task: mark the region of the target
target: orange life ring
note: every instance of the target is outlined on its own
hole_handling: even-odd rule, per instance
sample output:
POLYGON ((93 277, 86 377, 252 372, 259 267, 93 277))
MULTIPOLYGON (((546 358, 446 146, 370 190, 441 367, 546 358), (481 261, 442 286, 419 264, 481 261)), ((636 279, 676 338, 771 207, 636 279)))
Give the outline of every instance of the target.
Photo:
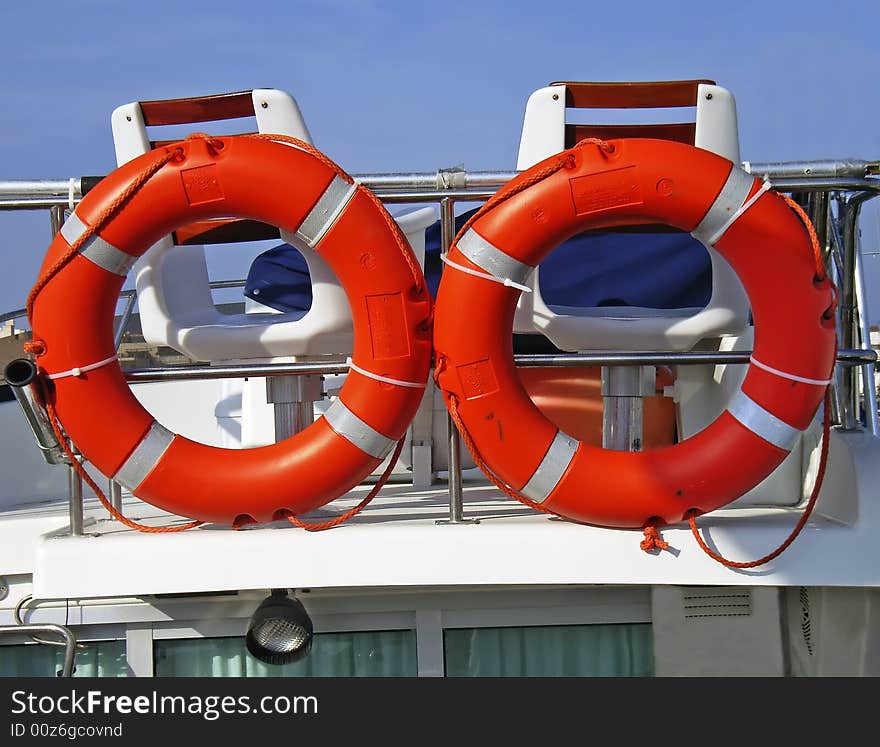
POLYGON ((179 515, 228 524, 269 521, 312 509, 340 496, 372 472, 403 435, 420 402, 431 361, 431 302, 423 276, 408 244, 377 200, 327 160, 294 147, 249 137, 194 139, 150 152, 112 172, 85 197, 51 244, 41 272, 46 273, 111 203, 130 188, 140 174, 179 147, 178 157, 163 166, 37 294, 31 318, 34 337, 45 344, 37 364, 51 382, 50 394, 64 429, 89 462, 148 502, 179 515), (262 448, 233 450, 198 444, 163 428, 135 399, 114 356, 113 321, 116 302, 128 269, 157 239, 194 220, 231 216, 254 219, 297 233, 329 263, 346 291, 354 319, 353 370, 325 416, 289 439, 262 448))
POLYGON ((798 218, 780 197, 729 161, 707 151, 677 143, 645 139, 611 140, 608 148, 578 146, 565 153, 566 165, 547 176, 549 159, 518 176, 508 187, 522 189, 510 198, 485 207, 451 249, 436 301, 435 350, 438 382, 470 436, 486 468, 513 490, 552 513, 596 525, 636 528, 651 522, 672 523, 722 507, 759 483, 785 458, 802 430, 808 427, 823 397, 836 352, 832 292, 828 279, 818 279, 809 238, 798 218), (519 292, 510 282, 522 284, 530 270, 566 238, 588 229, 659 222, 685 230, 713 245, 736 271, 750 299, 755 327, 754 353, 744 383, 723 413, 703 431, 675 445, 637 453, 602 450, 569 437, 546 418, 529 399, 514 369, 511 338, 512 319, 519 292))

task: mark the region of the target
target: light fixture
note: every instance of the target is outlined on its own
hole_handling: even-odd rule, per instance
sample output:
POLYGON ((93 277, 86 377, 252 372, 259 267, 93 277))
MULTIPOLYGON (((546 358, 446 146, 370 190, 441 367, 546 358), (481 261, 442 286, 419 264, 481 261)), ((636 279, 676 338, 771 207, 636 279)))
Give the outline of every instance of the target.
POLYGON ((258 660, 271 665, 282 665, 297 661, 305 657, 310 650, 313 636, 313 627, 311 619, 300 601, 290 597, 287 589, 273 589, 269 597, 264 600, 255 611, 250 621, 246 637, 246 645, 249 652, 258 660))

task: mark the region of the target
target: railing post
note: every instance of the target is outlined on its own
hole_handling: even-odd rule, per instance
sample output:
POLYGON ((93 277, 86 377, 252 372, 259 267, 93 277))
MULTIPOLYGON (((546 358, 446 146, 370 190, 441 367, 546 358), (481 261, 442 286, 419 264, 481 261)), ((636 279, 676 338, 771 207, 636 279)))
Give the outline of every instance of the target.
POLYGON ((314 421, 314 402, 322 399, 322 377, 318 375, 303 375, 299 376, 289 376, 267 377, 266 382, 267 403, 274 405, 275 441, 280 441, 302 431, 314 421))
MULTIPOLYGON (((465 518, 463 512, 463 501, 460 435, 451 416, 447 414, 448 452, 448 470, 449 518, 445 520, 438 520, 437 524, 477 524, 478 520, 465 518)), ((454 199, 448 197, 442 199, 440 204, 441 252, 445 255, 449 250, 455 235, 454 199)))
MULTIPOLYGON (((83 502, 83 480, 79 473, 75 464, 70 464, 68 468, 69 472, 69 510, 70 536, 82 536, 84 527, 83 502)), ((76 461, 82 464, 82 458, 80 454, 75 454, 76 461)))
POLYGON ((111 506, 116 510, 121 512, 122 508, 122 486, 112 478, 110 478, 108 483, 109 491, 109 498, 111 506))
POLYGON ((61 205, 53 205, 50 209, 50 227, 53 239, 61 228, 65 221, 64 212, 64 207, 61 205))
MULTIPOLYGON (((843 228, 842 232, 843 254, 843 271, 841 279, 840 300, 840 346, 846 349, 854 348, 859 341, 858 316, 858 300, 856 294, 858 235, 858 223, 862 204, 875 195, 871 192, 858 192, 840 203, 843 207, 843 228)), ((853 430, 860 428, 858 388, 856 384, 856 371, 851 367, 842 369, 840 377, 841 388, 841 425, 844 429, 853 430)))
POLYGON ((641 451, 643 447, 643 397, 653 394, 656 386, 656 368, 652 366, 606 366, 601 369, 601 391, 603 399, 603 448, 621 451, 641 451))
MULTIPOLYGON (((870 319, 868 314, 865 282, 863 268, 864 262, 857 239, 857 249, 855 255, 855 298, 857 306, 860 338, 862 348, 871 348, 870 333, 870 319)), ((880 435, 880 413, 878 413, 878 403, 875 373, 876 369, 875 363, 867 363, 861 366, 862 376, 863 399, 866 418, 866 423, 875 437, 880 435)))

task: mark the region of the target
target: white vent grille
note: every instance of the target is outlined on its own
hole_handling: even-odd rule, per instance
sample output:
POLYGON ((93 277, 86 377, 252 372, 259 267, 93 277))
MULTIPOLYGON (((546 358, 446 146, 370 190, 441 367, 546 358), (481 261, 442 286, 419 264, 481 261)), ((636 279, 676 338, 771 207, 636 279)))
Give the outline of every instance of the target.
POLYGON ((809 592, 807 587, 800 587, 799 594, 799 598, 801 606, 801 627, 804 643, 809 656, 813 656, 812 624, 809 592))
POLYGON ((684 618, 689 619, 695 618, 718 617, 750 616, 752 612, 752 597, 750 588, 724 587, 690 587, 683 590, 683 598, 684 618))

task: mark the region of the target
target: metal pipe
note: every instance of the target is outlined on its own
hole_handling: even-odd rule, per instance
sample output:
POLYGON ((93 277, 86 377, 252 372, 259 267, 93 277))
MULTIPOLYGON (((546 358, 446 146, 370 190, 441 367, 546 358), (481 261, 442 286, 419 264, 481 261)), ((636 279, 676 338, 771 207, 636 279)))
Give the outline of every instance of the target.
POLYGON ((823 261, 827 271, 829 260, 830 241, 829 238, 829 220, 830 198, 829 192, 824 191, 811 193, 809 196, 809 211, 810 219, 815 229, 822 251, 823 261))
POLYGON ((179 367, 131 369, 124 372, 127 381, 134 383, 156 382, 167 381, 279 376, 299 374, 341 374, 349 372, 349 365, 343 361, 322 363, 243 364, 216 366, 183 366, 179 367))
MULTIPOLYGON (((870 321, 867 311, 866 289, 863 268, 863 260, 857 241, 857 249, 855 255, 855 297, 857 308, 860 337, 862 346, 870 347, 870 321)), ((863 382, 863 399, 866 418, 866 422, 874 436, 880 436, 880 413, 878 413, 878 403, 874 363, 867 363, 861 367, 863 382)))
MULTIPOLYGON (((83 480, 77 468, 77 465, 72 464, 68 467, 69 473, 68 477, 69 493, 69 512, 70 536, 82 536, 84 527, 83 496, 83 480)), ((78 463, 81 464, 81 457, 77 453, 76 458, 78 463)))
POLYGON ((37 368, 30 359, 20 358, 12 361, 5 366, 4 376, 21 408, 24 415, 33 433, 40 452, 48 464, 64 464, 66 459, 53 431, 47 412, 37 397, 33 387, 37 374, 37 368))
MULTIPOLYGON (((51 197, 55 196, 68 198, 70 190, 70 179, 63 180, 0 180, 0 197, 7 197, 11 196, 20 197, 51 197)), ((81 197, 81 178, 74 178, 73 187, 75 198, 81 197)))
POLYGON ((837 217, 829 220, 830 253, 833 268, 838 273, 838 282, 843 273, 843 240, 840 231, 839 223, 842 219, 841 216, 845 209, 845 196, 839 194, 837 200, 838 206, 837 217))
POLYGON ((136 291, 131 290, 121 292, 119 297, 125 297, 125 306, 119 322, 114 334, 114 350, 118 351, 121 344, 133 311, 134 304, 137 297, 136 291))
MULTIPOLYGON (((362 173, 352 175, 358 182, 376 192, 408 190, 449 190, 483 188, 496 190, 521 172, 513 170, 467 170, 462 167, 425 172, 362 173)), ((851 179, 858 180, 878 173, 880 166, 877 162, 860 159, 819 159, 812 161, 771 162, 744 162, 743 166, 747 172, 761 177, 768 176, 771 180, 792 179, 851 179)), ((0 180, 0 199, 28 199, 69 198, 70 180, 0 180)), ((82 177, 74 178, 74 199, 82 198, 82 177)), ((91 177, 97 181, 101 177, 91 177)))
MULTIPOLYGON (((752 351, 738 351, 720 352, 716 351, 652 352, 646 353, 622 351, 610 351, 608 352, 584 352, 576 354, 528 355, 514 355, 514 361, 518 367, 542 367, 598 365, 608 365, 613 366, 722 364, 744 364, 749 363, 752 351)), ((866 349, 839 349, 837 358, 840 363, 850 366, 876 362, 878 356, 877 351, 866 349)))
POLYGON ((111 506, 118 511, 122 511, 122 486, 110 477, 108 484, 109 488, 109 498, 111 506))
MULTIPOLYGON (((495 191, 521 172, 504 170, 482 170, 468 171, 461 167, 426 172, 366 173, 352 175, 358 181, 378 194, 406 191, 429 192, 451 196, 460 191, 485 190, 495 191)), ((821 183, 855 183, 857 190, 865 183, 872 184, 869 177, 879 174, 880 166, 877 162, 858 159, 822 159, 813 161, 769 162, 746 162, 742 165, 748 172, 760 177, 767 176, 772 182, 795 182, 814 189, 821 183)), ((0 206, 16 201, 33 208, 41 201, 43 207, 69 203, 70 180, 1 180, 0 185, 0 206)), ((74 202, 82 198, 82 177, 74 178, 73 191, 74 202)), ((102 177, 88 177, 95 182, 102 177)))
MULTIPOLYGON (((841 425, 843 408, 841 396, 841 380, 843 367, 839 360, 834 367, 832 375, 831 422, 835 425, 841 425)), ((840 286, 841 266, 835 261, 830 261, 830 277, 836 288, 840 286)), ((840 341, 840 315, 838 309, 834 315, 836 339, 840 341)), ((836 220, 831 220, 830 225, 833 229, 832 236, 836 235, 836 220)), ((840 253, 832 248, 831 256, 832 260, 840 253)))
MULTIPOLYGON (((622 351, 602 351, 573 354, 529 355, 514 355, 514 363, 521 367, 572 367, 588 365, 655 365, 744 364, 749 362, 751 351, 717 352, 713 351, 665 352, 660 351, 645 353, 622 351)), ((123 372, 128 383, 141 383, 186 380, 281 376, 299 374, 343 374, 349 371, 348 363, 334 362, 323 363, 244 364, 219 366, 184 366, 165 368, 130 369, 123 372)), ((859 365, 877 362, 877 352, 873 350, 853 349, 839 349, 838 360, 842 365, 859 365)))
POLYGON ((274 408, 275 440, 280 441, 302 431, 314 421, 314 402, 322 399, 322 379, 320 375, 310 375, 272 377, 266 379, 266 389, 267 403, 272 404, 274 408))
MULTIPOLYGON (((451 416, 447 413, 449 519, 443 523, 459 524, 464 522, 463 509, 463 499, 461 465, 461 453, 460 434, 451 416)), ((441 251, 444 255, 448 252, 455 235, 454 198, 447 197, 441 200, 440 206, 441 251)))
POLYGON ((603 399, 603 448, 620 451, 641 451, 643 443, 643 397, 654 393, 656 377, 656 368, 652 366, 608 366, 601 369, 601 392, 603 399))
POLYGON ((483 189, 478 191, 467 191, 461 190, 453 192, 438 190, 414 191, 391 193, 378 192, 377 194, 383 203, 390 204, 402 203, 435 202, 448 198, 460 201, 481 201, 489 199, 495 192, 494 190, 483 189))
MULTIPOLYGON (((447 197, 460 201, 482 201, 491 197, 504 182, 490 182, 486 184, 470 185, 466 188, 452 189, 420 188, 412 187, 408 189, 397 188, 390 190, 377 188, 373 190, 381 200, 387 204, 430 202, 437 202, 447 197)), ((782 192, 797 191, 803 192, 822 191, 863 191, 880 192, 880 179, 837 178, 825 177, 796 179, 788 178, 773 180, 773 187, 782 192)), ((39 210, 48 209, 54 206, 68 206, 68 199, 51 198, 0 198, 0 210, 39 210)), ((517 172, 510 172, 509 177, 515 176, 517 172)))
POLYGON ((4 324, 9 321, 12 321, 16 319, 25 317, 27 313, 26 308, 22 308, 0 314, 0 325, 4 324))
POLYGON ((55 205, 50 208, 50 225, 51 235, 50 240, 53 239, 60 230, 65 221, 65 208, 61 205, 55 205))
POLYGON ((55 206, 67 206, 69 201, 67 197, 61 198, 0 198, 0 209, 5 210, 43 210, 50 209, 55 206))
MULTIPOLYGON (((858 222, 862 204, 876 195, 869 192, 859 192, 849 197, 844 204, 843 228, 842 235, 844 254, 840 293, 841 348, 853 348, 858 337, 857 320, 857 301, 855 293, 856 259, 858 222)), ((841 425, 844 429, 853 430, 860 426, 858 415, 859 405, 854 370, 844 370, 841 376, 841 425)))
POLYGON ((467 171, 463 169, 455 168, 451 169, 442 169, 436 172, 386 173, 369 173, 352 175, 358 182, 378 193, 398 191, 446 191, 449 195, 454 190, 483 188, 497 190, 520 172, 513 171, 467 171))
POLYGON ((74 671, 76 648, 76 638, 71 629, 66 626, 50 623, 28 623, 19 625, 0 625, 0 635, 24 635, 51 634, 59 636, 64 641, 64 661, 60 676, 65 677, 71 677, 74 671))
POLYGON ((823 159, 812 161, 771 162, 756 163, 752 162, 744 162, 743 167, 747 172, 759 177, 769 175, 770 180, 793 178, 862 178, 871 172, 876 163, 858 159, 823 159))
POLYGON ((874 179, 833 178, 778 179, 771 180, 773 188, 777 191, 784 192, 847 191, 866 191, 873 192, 880 191, 880 180, 874 179))

